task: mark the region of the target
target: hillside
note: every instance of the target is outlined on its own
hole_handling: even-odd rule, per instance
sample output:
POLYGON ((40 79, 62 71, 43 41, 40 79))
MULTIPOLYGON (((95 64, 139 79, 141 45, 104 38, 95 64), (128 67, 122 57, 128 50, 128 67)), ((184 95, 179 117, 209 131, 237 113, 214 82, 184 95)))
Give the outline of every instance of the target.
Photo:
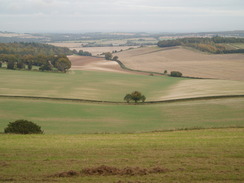
POLYGON ((212 78, 230 80, 239 80, 244 81, 244 54, 209 54, 180 47, 161 48, 157 47, 146 47, 142 48, 134 49, 115 54, 119 57, 120 61, 124 63, 128 67, 133 69, 159 72, 163 73, 166 69, 168 72, 173 71, 178 71, 182 72, 184 76, 189 76, 207 78, 212 78))
POLYGON ((204 79, 198 80, 160 76, 139 75, 118 73, 114 72, 92 71, 71 71, 67 74, 57 73, 30 72, 28 71, 14 71, 1 69, 0 75, 1 79, 0 84, 1 84, 0 95, 23 96, 48 97, 63 98, 85 99, 107 101, 111 101, 122 102, 125 94, 136 90, 142 92, 147 97, 147 101, 154 101, 171 99, 210 96, 233 95, 240 95, 244 94, 244 82, 240 81, 210 80, 206 80, 204 79))

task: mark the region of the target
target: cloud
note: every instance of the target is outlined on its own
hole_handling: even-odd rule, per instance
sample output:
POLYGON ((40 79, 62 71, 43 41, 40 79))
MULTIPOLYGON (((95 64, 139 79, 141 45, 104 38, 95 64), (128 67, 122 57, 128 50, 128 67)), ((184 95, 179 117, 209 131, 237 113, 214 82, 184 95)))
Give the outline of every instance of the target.
MULTIPOLYGON (((163 29, 170 26, 171 29, 183 29, 182 27, 194 28, 192 24, 201 24, 210 27, 216 27, 216 21, 219 22, 219 29, 226 27, 231 24, 231 29, 244 27, 240 25, 240 19, 244 17, 244 0, 220 0, 216 1, 210 0, 201 1, 193 0, 113 0, 20 0, 0 0, 0 22, 1 20, 0 29, 14 29, 14 24, 18 25, 20 20, 27 30, 34 29, 32 25, 38 23, 38 30, 43 29, 61 29, 63 25, 69 25, 70 30, 79 29, 79 25, 83 30, 85 24, 87 29, 93 30, 102 29, 111 30, 118 27, 136 30, 138 28, 146 30, 153 29, 163 29), (182 20, 188 23, 188 25, 183 24, 182 20), (232 22, 224 21, 223 19, 231 21, 232 22), (164 26, 161 25, 163 20, 164 26)), ((16 30, 20 28, 17 25, 16 30)))

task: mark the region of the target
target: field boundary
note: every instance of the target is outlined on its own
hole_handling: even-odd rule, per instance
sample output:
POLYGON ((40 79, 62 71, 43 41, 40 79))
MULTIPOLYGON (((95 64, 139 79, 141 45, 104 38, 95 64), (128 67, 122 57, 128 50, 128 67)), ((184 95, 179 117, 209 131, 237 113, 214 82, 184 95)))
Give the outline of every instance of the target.
POLYGON ((233 98, 240 98, 244 97, 244 95, 229 95, 211 96, 198 97, 186 98, 173 99, 158 101, 147 101, 143 103, 132 103, 134 102, 129 103, 125 102, 107 101, 94 100, 82 99, 63 98, 48 97, 44 97, 26 96, 18 96, 4 95, 0 95, 0 98, 6 98, 25 99, 44 100, 63 101, 69 101, 76 102, 91 103, 114 104, 133 105, 141 105, 166 103, 179 102, 189 101, 208 100, 218 99, 233 98))

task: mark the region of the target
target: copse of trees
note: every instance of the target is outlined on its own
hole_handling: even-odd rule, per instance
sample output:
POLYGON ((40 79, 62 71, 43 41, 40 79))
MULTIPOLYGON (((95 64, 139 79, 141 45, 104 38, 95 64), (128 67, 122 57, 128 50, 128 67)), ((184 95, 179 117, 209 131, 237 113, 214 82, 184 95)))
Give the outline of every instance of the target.
POLYGON ((145 102, 146 98, 145 96, 140 93, 142 92, 136 91, 135 91, 130 94, 126 94, 124 98, 124 100, 128 103, 133 100, 136 104, 139 100, 140 101, 145 102))
POLYGON ((33 65, 34 66, 38 66, 40 71, 50 71, 54 69, 55 69, 62 72, 67 72, 67 70, 71 67, 71 63, 67 57, 66 54, 70 54, 74 53, 67 48, 63 48, 55 47, 50 45, 37 43, 11 43, 1 44, 0 42, 0 62, 5 62, 7 65, 7 69, 26 69, 31 70, 33 65))
POLYGON ((179 45, 191 47, 199 50, 204 52, 208 52, 216 54, 233 53, 244 53, 244 49, 235 49, 231 50, 231 49, 224 45, 224 43, 244 43, 244 38, 227 37, 223 37, 215 36, 217 37, 209 38, 186 38, 171 40, 165 40, 159 41, 157 45, 160 47, 164 47, 181 46, 179 45))
POLYGON ((80 52, 74 51, 72 52, 75 54, 77 54, 83 56, 91 56, 93 55, 89 52, 81 50, 78 51, 80 52))

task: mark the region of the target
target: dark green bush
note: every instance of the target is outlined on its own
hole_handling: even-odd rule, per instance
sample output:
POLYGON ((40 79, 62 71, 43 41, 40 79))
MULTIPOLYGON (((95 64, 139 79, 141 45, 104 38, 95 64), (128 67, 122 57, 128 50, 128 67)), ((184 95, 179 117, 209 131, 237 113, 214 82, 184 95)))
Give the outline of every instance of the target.
POLYGON ((178 71, 172 71, 170 74, 170 76, 175 77, 181 77, 182 75, 182 73, 178 71))
POLYGON ((30 121, 24 120, 17 120, 14 122, 10 122, 6 128, 4 130, 5 133, 9 133, 22 134, 43 134, 43 130, 42 132, 41 127, 34 123, 30 121))

